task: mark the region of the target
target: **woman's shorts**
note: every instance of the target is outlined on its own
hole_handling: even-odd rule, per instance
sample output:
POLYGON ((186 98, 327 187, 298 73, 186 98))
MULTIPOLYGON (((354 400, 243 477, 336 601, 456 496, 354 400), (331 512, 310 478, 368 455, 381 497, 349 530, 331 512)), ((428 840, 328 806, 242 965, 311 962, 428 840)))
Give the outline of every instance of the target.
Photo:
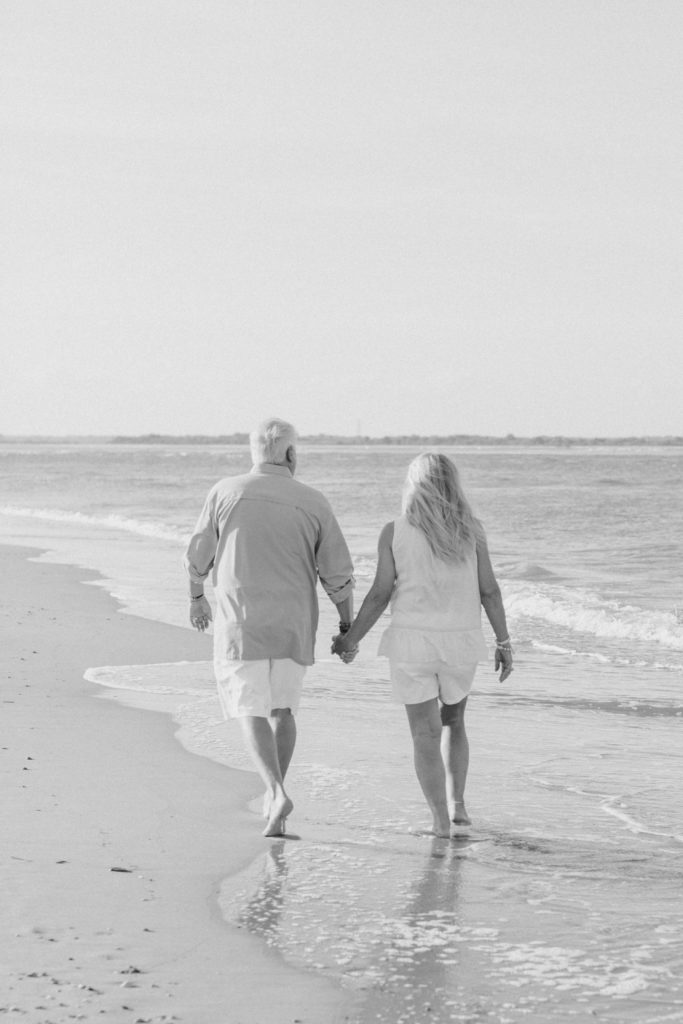
POLYGON ((225 719, 251 716, 270 717, 274 710, 289 708, 293 714, 298 710, 306 667, 290 659, 266 659, 245 661, 229 660, 214 661, 214 666, 220 704, 225 719))
POLYGON ((393 698, 398 702, 404 704, 417 704, 437 697, 445 704, 456 704, 467 697, 472 687, 477 665, 453 666, 441 661, 414 663, 390 661, 390 674, 393 698))

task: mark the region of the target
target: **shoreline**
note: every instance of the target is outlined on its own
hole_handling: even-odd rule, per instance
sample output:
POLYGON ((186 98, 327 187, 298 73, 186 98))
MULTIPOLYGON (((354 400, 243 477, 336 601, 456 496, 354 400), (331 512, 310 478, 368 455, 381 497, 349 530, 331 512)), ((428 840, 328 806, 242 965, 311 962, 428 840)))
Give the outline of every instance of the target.
POLYGON ((99 574, 78 568, 35 560, 42 550, 2 544, 0 552, 6 583, 0 608, 6 626, 4 703, 6 731, 2 746, 7 827, 2 840, 6 905, 3 940, 9 984, 2 1008, 33 1022, 87 1019, 96 1014, 118 1021, 176 1020, 196 1024, 287 1024, 337 1020, 348 997, 330 981, 290 967, 255 937, 225 922, 217 902, 222 884, 266 852, 259 821, 246 805, 261 792, 257 774, 232 769, 187 751, 176 738, 177 727, 166 712, 155 713, 97 697, 100 687, 82 677, 94 665, 200 660, 197 638, 191 631, 120 613, 120 604, 97 585, 99 574))

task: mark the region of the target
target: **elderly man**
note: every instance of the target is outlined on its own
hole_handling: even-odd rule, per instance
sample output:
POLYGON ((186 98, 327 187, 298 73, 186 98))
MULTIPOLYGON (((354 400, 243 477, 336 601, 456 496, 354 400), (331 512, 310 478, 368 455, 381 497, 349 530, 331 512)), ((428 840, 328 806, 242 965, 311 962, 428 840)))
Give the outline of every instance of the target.
POLYGON ((306 667, 312 663, 318 618, 317 579, 339 611, 341 633, 353 619, 353 570, 348 549, 329 503, 321 493, 293 479, 297 465, 296 432, 290 424, 276 418, 265 421, 250 437, 253 467, 249 474, 223 479, 210 490, 186 552, 185 563, 190 581, 190 621, 200 632, 207 628, 212 616, 203 585, 211 569, 216 601, 214 660, 219 697, 225 718, 239 717, 245 743, 266 786, 264 813, 267 819, 264 836, 282 835, 293 805, 283 786, 296 741, 296 716, 306 667))

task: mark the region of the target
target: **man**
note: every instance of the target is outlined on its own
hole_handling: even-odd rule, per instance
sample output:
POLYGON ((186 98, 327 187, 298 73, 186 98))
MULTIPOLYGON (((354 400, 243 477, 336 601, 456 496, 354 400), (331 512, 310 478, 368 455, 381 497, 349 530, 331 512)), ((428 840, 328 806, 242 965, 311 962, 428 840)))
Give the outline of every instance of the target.
POLYGON ((211 570, 215 593, 214 662, 219 696, 224 716, 239 718, 245 742, 266 787, 264 814, 267 818, 264 836, 282 835, 293 805, 283 786, 296 741, 296 716, 306 667, 312 663, 318 616, 317 579, 340 612, 340 631, 347 629, 353 617, 353 570, 349 552, 329 503, 321 493, 293 479, 297 462, 295 429, 283 420, 269 419, 250 435, 253 468, 248 474, 221 480, 210 490, 186 552, 185 563, 190 580, 190 621, 200 631, 206 630, 213 614, 204 593, 204 583, 211 570))

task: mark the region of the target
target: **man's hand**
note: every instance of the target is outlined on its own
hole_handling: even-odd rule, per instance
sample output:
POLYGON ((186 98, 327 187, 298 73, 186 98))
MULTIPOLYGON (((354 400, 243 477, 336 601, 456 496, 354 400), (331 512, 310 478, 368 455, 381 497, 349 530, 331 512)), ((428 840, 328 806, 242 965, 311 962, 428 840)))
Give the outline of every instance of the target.
POLYGON ((501 682, 505 681, 509 676, 513 670, 513 661, 512 650, 508 648, 501 648, 497 647, 495 653, 495 658, 494 662, 495 670, 501 669, 499 680, 501 682))
POLYGON ((345 664, 351 663, 355 658, 359 650, 359 646, 352 647, 345 638, 345 634, 340 633, 332 638, 332 642, 331 653, 338 655, 345 664))
POLYGON ((211 608, 208 601, 204 595, 201 598, 190 601, 190 621, 193 627, 202 633, 206 630, 212 620, 212 615, 211 608))

